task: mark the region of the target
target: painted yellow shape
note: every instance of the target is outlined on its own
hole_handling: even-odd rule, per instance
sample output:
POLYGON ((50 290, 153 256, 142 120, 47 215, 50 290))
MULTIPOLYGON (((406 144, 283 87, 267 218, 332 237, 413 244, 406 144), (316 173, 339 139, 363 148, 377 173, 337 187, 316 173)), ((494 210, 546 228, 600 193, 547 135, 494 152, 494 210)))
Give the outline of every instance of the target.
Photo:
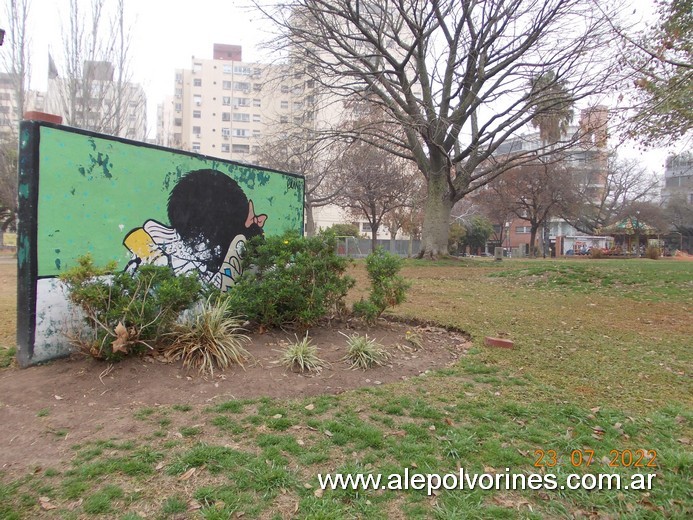
POLYGON ((134 254, 146 263, 152 263, 163 254, 149 234, 142 228, 137 228, 129 233, 125 238, 123 242, 126 247, 134 254))

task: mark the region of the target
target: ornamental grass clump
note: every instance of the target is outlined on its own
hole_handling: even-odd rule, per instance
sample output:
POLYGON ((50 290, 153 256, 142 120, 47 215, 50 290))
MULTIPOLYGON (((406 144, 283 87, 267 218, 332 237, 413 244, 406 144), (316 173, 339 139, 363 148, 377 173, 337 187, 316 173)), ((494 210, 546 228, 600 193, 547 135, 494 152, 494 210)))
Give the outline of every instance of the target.
POLYGON ((185 367, 197 369, 200 373, 213 375, 214 367, 225 369, 234 364, 243 366, 243 362, 249 358, 250 354, 243 346, 251 339, 244 334, 243 320, 240 316, 228 316, 228 301, 210 297, 188 316, 174 325, 171 332, 166 335, 171 342, 161 350, 165 358, 169 360, 182 360, 185 367))
POLYGON ((348 336, 342 333, 347 339, 347 353, 344 360, 350 363, 352 369, 367 369, 376 366, 383 365, 390 357, 389 353, 374 339, 370 338, 366 335, 362 336, 355 334, 348 336))
POLYGON ((280 361, 282 365, 292 370, 303 372, 319 372, 329 364, 319 358, 317 348, 311 342, 306 332, 306 336, 300 341, 296 335, 296 342, 288 345, 281 353, 280 361))

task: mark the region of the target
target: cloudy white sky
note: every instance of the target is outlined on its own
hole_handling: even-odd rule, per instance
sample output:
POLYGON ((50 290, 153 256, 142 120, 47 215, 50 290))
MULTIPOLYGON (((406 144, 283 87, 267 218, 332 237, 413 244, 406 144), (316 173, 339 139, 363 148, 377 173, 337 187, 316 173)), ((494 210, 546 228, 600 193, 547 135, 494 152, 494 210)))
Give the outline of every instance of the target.
MULTIPOLYGON (((149 135, 154 138, 156 105, 173 92, 174 69, 179 68, 190 68, 192 56, 206 59, 211 58, 213 43, 239 44, 243 46, 244 61, 261 61, 264 57, 258 45, 268 37, 268 28, 263 26, 261 15, 252 9, 249 0, 126 0, 126 12, 131 21, 132 41, 132 64, 133 80, 143 85, 147 94, 148 104, 149 135)), ((59 62, 63 47, 63 27, 66 22, 61 20, 67 11, 68 0, 32 0, 31 30, 32 34, 32 88, 44 90, 47 80, 48 51, 59 62)), ((640 151, 634 146, 625 144, 620 155, 639 158, 652 171, 661 175, 667 150, 640 151)), ((653 2, 649 0, 631 0, 635 18, 651 19, 653 2)), ((86 8, 91 0, 81 0, 86 8)))

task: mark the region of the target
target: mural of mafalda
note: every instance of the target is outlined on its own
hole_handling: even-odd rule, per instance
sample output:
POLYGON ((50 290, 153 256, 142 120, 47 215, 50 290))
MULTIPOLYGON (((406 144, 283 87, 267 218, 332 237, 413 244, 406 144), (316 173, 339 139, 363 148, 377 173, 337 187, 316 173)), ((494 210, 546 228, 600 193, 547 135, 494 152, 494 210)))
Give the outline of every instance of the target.
POLYGON ((267 214, 256 215, 252 200, 248 199, 236 181, 218 171, 206 169, 188 172, 176 185, 168 198, 168 215, 170 226, 152 219, 147 220, 142 227, 130 231, 123 242, 134 256, 127 266, 136 268, 141 262, 170 266, 176 274, 197 272, 201 280, 226 292, 236 281, 242 272, 241 257, 246 241, 263 233, 262 227, 267 219, 267 214))
POLYGON ((22 367, 67 354, 70 350, 63 331, 76 321, 58 276, 75 265, 78 258, 89 252, 98 266, 115 261, 119 269, 135 272, 142 263, 168 265, 176 274, 196 272, 204 283, 229 291, 241 273, 241 258, 245 243, 254 236, 281 234, 289 230, 303 232, 304 181, 302 176, 111 137, 42 122, 24 121, 20 129, 18 264, 18 358, 22 367))

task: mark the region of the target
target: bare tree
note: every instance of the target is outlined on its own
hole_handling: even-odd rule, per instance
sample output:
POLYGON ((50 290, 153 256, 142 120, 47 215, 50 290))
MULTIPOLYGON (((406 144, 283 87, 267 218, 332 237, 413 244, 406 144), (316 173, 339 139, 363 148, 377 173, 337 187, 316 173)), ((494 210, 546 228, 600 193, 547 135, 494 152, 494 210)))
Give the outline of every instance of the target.
POLYGON ((416 177, 411 172, 407 172, 408 164, 401 159, 393 157, 382 149, 356 140, 343 154, 341 162, 341 183, 344 187, 339 196, 338 203, 356 217, 365 217, 370 226, 371 240, 371 250, 375 251, 377 243, 377 233, 386 216, 394 210, 411 206, 410 196, 415 190, 416 177))
POLYGON ((120 136, 143 139, 146 128, 146 110, 144 92, 140 86, 131 82, 130 60, 131 56, 131 38, 125 12, 125 0, 91 0, 88 8, 83 12, 80 0, 70 0, 68 26, 63 28, 63 67, 56 66, 51 57, 51 66, 47 105, 62 116, 68 125, 120 136))
POLYGON ((338 169, 339 149, 338 143, 334 143, 327 140, 310 140, 310 132, 298 129, 280 134, 267 135, 260 145, 260 149, 256 159, 259 165, 299 174, 305 176, 305 191, 304 204, 306 219, 306 235, 311 236, 316 232, 313 209, 333 203, 340 191, 342 186, 335 181, 338 169))
POLYGON ((544 1, 506 0, 474 2, 456 0, 406 1, 294 0, 272 9, 256 4, 276 25, 280 33, 274 44, 305 64, 305 73, 334 98, 333 110, 338 110, 339 99, 364 99, 379 105, 385 125, 367 121, 363 125, 346 128, 330 122, 328 115, 322 131, 351 136, 378 146, 395 155, 414 162, 427 183, 422 254, 431 257, 446 253, 451 209, 454 203, 504 172, 549 151, 547 147, 496 156, 504 141, 529 125, 542 113, 563 105, 564 97, 557 98, 551 85, 560 85, 576 103, 606 88, 609 77, 608 63, 604 63, 610 28, 605 15, 586 0, 548 0, 544 1), (549 72, 541 89, 528 89, 529 80, 549 72), (400 132, 390 133, 391 125, 398 125, 400 132))
POLYGON ((581 232, 589 234, 599 234, 603 228, 614 223, 618 215, 627 213, 629 207, 651 199, 658 193, 659 181, 655 175, 651 174, 635 159, 622 159, 612 152, 607 159, 607 169, 605 173, 594 168, 574 166, 570 168, 575 194, 563 203, 560 210, 561 216, 574 227, 581 232))
POLYGON ((530 226, 530 256, 536 256, 536 239, 538 231, 548 218, 558 213, 558 208, 562 205, 568 205, 568 201, 574 197, 575 190, 572 186, 572 177, 560 160, 552 163, 538 163, 531 165, 527 164, 513 169, 491 183, 487 201, 511 212, 513 216, 528 222, 530 226))
POLYGON ((17 152, 17 145, 16 141, 7 141, 3 140, 0 144, 0 228, 4 231, 16 228, 17 207, 18 203, 17 152))
POLYGON ((18 125, 26 109, 27 101, 27 92, 29 88, 31 75, 31 64, 29 51, 30 41, 28 29, 29 23, 30 0, 5 0, 4 13, 7 25, 5 41, 0 49, 0 59, 4 72, 0 78, 3 83, 10 86, 9 92, 4 93, 5 98, 0 115, 0 225, 3 230, 12 229, 16 226, 17 198, 17 171, 18 125))
MULTIPOLYGON (((28 29, 31 0, 6 0, 4 12, 8 24, 7 37, 0 53, 3 68, 11 83, 14 96, 15 121, 17 122, 21 120, 26 109, 27 95, 31 78, 31 63, 29 51, 30 41, 28 29)), ((13 133, 16 138, 17 128, 13 127, 13 133)))

